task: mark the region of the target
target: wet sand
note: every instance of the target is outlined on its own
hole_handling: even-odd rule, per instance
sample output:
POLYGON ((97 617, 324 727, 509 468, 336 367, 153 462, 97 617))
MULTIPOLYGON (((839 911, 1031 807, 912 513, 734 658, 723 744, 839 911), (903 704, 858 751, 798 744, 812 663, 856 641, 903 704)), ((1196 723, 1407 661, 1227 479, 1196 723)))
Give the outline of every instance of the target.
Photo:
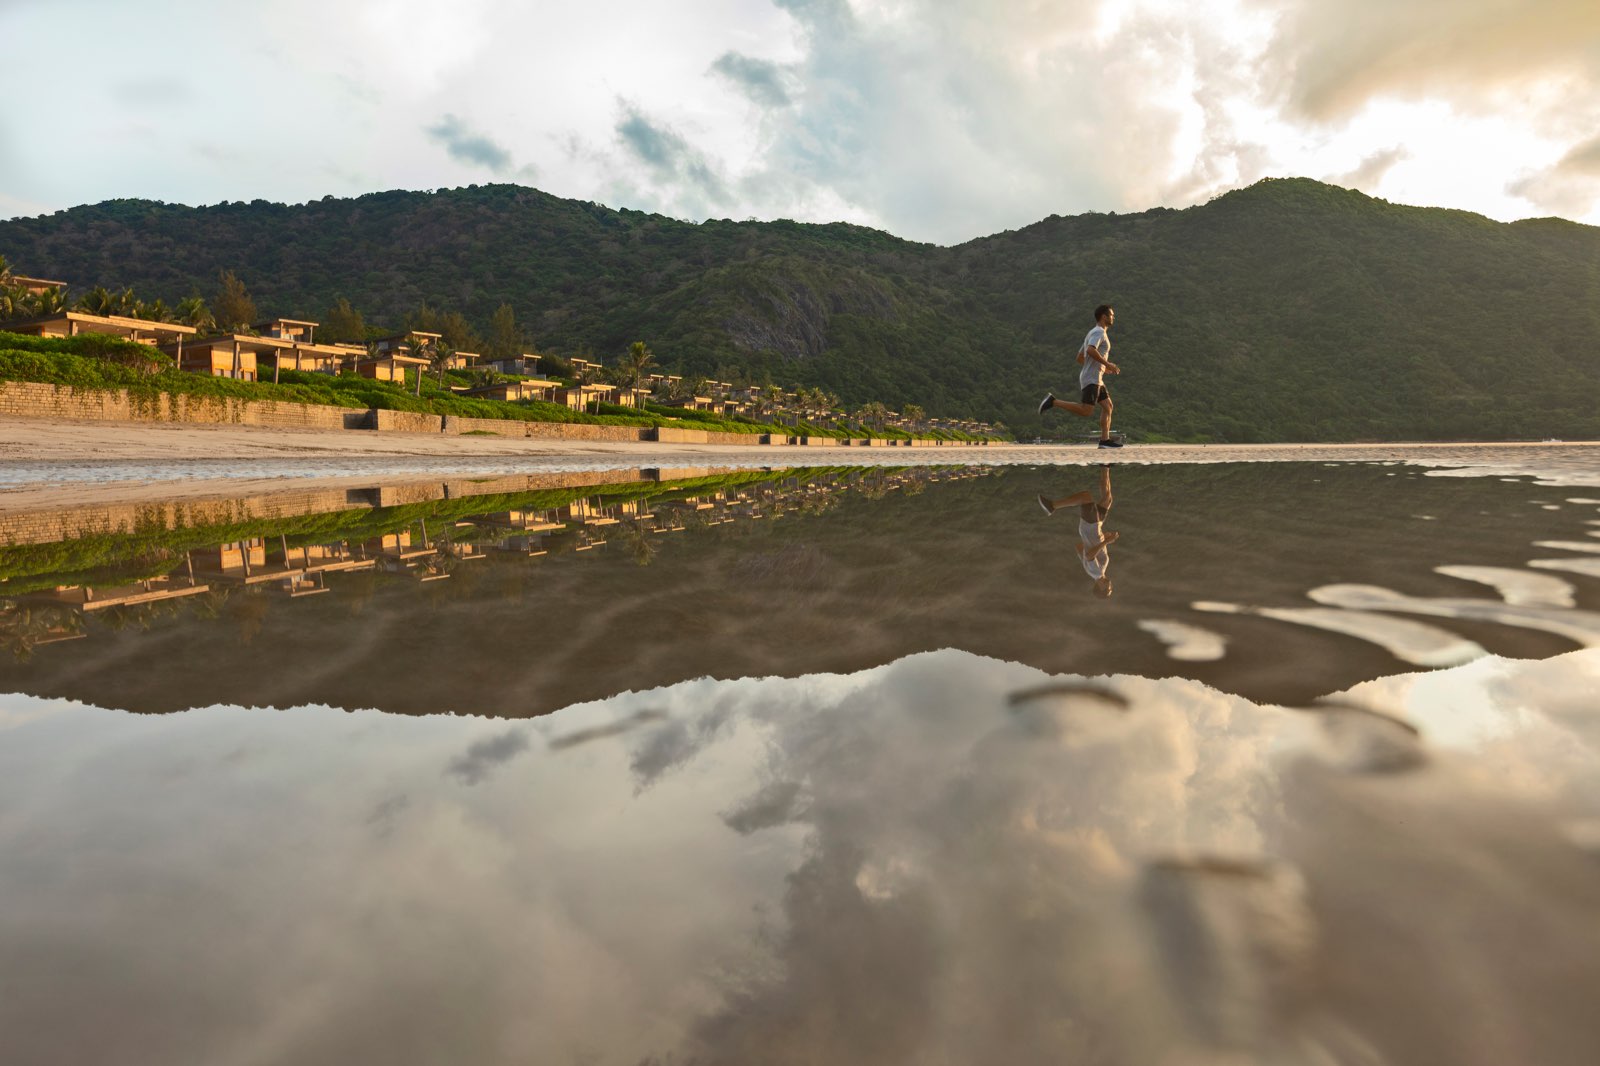
POLYGON ((1521 442, 1216 445, 1134 445, 1112 452, 1087 444, 928 448, 826 448, 559 441, 238 426, 0 419, 0 512, 139 499, 156 493, 169 500, 199 499, 286 488, 327 487, 401 477, 657 467, 981 464, 1078 465, 1093 463, 1352 462, 1402 462, 1475 476, 1531 476, 1549 485, 1600 486, 1600 443, 1521 442))

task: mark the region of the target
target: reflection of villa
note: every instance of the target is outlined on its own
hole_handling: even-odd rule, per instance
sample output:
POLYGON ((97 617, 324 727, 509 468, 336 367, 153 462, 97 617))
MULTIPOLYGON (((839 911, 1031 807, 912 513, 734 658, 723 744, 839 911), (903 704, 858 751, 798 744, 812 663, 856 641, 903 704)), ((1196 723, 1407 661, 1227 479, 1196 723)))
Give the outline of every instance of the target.
MULTIPOLYGON (((77 616, 110 607, 133 606, 186 597, 221 588, 278 589, 294 598, 337 589, 327 575, 361 571, 386 573, 425 583, 450 577, 453 567, 468 560, 539 556, 558 551, 588 552, 606 546, 607 527, 657 534, 703 529, 745 519, 775 519, 786 513, 819 514, 853 488, 877 496, 901 487, 985 475, 977 471, 922 470, 858 475, 825 475, 813 481, 791 476, 760 482, 700 488, 685 497, 588 495, 562 505, 501 511, 445 520, 445 529, 465 529, 464 539, 430 538, 428 526, 436 518, 414 519, 406 526, 353 539, 291 546, 288 535, 247 538, 184 551, 173 574, 95 586, 60 586, 51 591, 20 594, 9 602, 55 605, 77 616)), ((369 506, 377 513, 385 492, 398 493, 408 503, 416 498, 395 488, 344 493, 349 506, 369 506)), ((653 471, 653 480, 669 494, 685 490, 671 488, 672 483, 709 474, 700 470, 653 471)), ((58 626, 61 640, 78 636, 74 626, 58 626)), ((29 649, 50 642, 47 635, 24 642, 29 649)), ((500 495, 503 485, 482 490, 500 495)))
POLYGON ((245 585, 277 584, 292 596, 326 591, 326 573, 371 569, 376 564, 374 559, 355 555, 345 542, 293 547, 280 535, 277 553, 270 553, 265 539, 257 538, 225 544, 216 548, 190 552, 190 558, 195 570, 206 575, 213 583, 231 583, 245 585))
POLYGON ((439 568, 439 550, 429 544, 425 523, 421 529, 421 547, 414 546, 410 529, 382 535, 366 542, 365 548, 376 556, 381 566, 388 572, 408 574, 423 582, 446 579, 450 575, 439 568))
POLYGON ((579 523, 586 526, 616 525, 620 519, 613 516, 612 509, 596 499, 581 499, 572 501, 561 513, 567 521, 579 523))
POLYGON ((192 573, 185 576, 166 575, 117 586, 63 586, 49 592, 37 593, 27 597, 37 602, 45 602, 74 607, 87 612, 111 607, 143 604, 195 595, 209 591, 209 585, 198 583, 192 573))

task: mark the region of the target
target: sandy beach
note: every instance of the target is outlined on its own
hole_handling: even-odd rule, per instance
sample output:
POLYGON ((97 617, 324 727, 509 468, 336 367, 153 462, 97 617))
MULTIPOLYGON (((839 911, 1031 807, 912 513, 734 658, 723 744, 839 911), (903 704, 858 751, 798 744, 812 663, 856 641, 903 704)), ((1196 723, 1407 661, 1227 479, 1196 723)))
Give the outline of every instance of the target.
POLYGON ((267 491, 292 484, 295 488, 445 475, 677 467, 765 467, 839 465, 1079 465, 1097 463, 1400 462, 1483 476, 1531 476, 1548 485, 1600 485, 1600 443, 1523 442, 1215 445, 1132 445, 1116 452, 1087 444, 1057 445, 1011 444, 976 448, 884 449, 582 442, 349 431, 299 430, 231 425, 62 421, 0 418, 0 512, 138 499, 157 494, 173 501, 267 491))

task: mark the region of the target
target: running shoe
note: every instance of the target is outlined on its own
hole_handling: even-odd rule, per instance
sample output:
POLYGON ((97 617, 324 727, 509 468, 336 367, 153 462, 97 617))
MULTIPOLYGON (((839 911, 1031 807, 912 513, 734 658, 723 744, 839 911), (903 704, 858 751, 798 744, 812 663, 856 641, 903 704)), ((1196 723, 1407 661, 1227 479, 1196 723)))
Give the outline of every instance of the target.
POLYGON ((1053 393, 1049 393, 1044 399, 1039 406, 1039 412, 1042 416, 1053 406, 1055 399, 1053 393))
POLYGON ((1119 448, 1123 447, 1123 442, 1113 439, 1104 439, 1099 441, 1098 447, 1103 448, 1119 448))
POLYGON ((1039 494, 1037 498, 1039 504, 1047 516, 1052 515, 1056 509, 1048 499, 1043 494, 1039 494))

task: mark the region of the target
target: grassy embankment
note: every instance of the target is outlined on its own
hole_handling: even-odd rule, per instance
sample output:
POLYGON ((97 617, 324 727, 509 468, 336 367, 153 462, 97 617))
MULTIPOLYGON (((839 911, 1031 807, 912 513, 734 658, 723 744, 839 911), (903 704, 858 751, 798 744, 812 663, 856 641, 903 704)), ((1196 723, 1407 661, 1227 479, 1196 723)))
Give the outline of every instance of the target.
MULTIPOLYGON (((748 434, 774 433, 843 439, 870 436, 905 439, 913 435, 903 431, 850 426, 826 429, 806 424, 788 426, 647 405, 644 411, 600 403, 596 414, 538 401, 513 402, 467 397, 438 386, 435 375, 424 376, 419 394, 401 385, 353 376, 282 371, 277 382, 248 382, 178 371, 170 358, 148 346, 101 335, 86 334, 70 338, 39 338, 0 331, 0 380, 36 382, 85 389, 126 389, 132 399, 162 394, 254 401, 270 400, 361 409, 382 409, 497 420, 677 428, 748 434)), ((445 382, 458 385, 470 383, 470 374, 447 371, 445 382)), ((922 436, 952 440, 975 439, 963 434, 939 431, 922 436)))

